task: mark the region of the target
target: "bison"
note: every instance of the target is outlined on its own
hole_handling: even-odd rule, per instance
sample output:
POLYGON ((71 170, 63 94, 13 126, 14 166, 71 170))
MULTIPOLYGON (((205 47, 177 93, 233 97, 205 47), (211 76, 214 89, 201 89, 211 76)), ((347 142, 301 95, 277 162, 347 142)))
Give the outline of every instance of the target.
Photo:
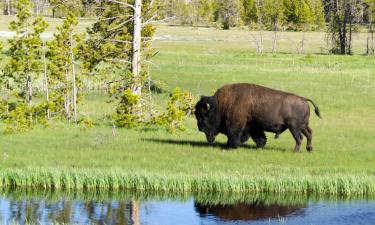
POLYGON ((316 115, 321 118, 319 109, 315 103, 311 100, 294 94, 272 89, 254 84, 239 83, 226 85, 217 90, 213 96, 202 96, 195 106, 195 114, 199 131, 204 132, 209 143, 213 143, 216 137, 220 132, 228 137, 227 148, 236 148, 240 144, 245 142, 251 137, 256 144, 257 148, 263 148, 266 144, 267 139, 264 132, 274 132, 276 138, 288 128, 296 141, 294 151, 299 151, 302 140, 304 135, 307 139, 306 150, 313 151, 312 140, 312 131, 309 125, 310 108, 307 102, 311 102, 315 109, 316 115))

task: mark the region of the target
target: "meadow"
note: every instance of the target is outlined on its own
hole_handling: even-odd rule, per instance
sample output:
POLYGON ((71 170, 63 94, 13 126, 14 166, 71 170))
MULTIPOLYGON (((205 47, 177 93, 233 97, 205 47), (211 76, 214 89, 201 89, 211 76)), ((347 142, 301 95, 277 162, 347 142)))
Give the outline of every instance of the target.
POLYGON ((300 153, 293 153, 294 141, 288 130, 275 141, 272 134, 267 134, 268 142, 265 149, 255 149, 255 144, 250 140, 238 149, 228 150, 223 148, 227 138, 221 134, 214 145, 207 144, 203 133, 198 132, 194 118, 187 118, 186 131, 171 134, 161 128, 113 129, 108 116, 114 112, 113 104, 106 102, 107 94, 99 92, 86 93, 84 102, 79 109, 94 120, 94 127, 90 129, 55 121, 47 128, 38 127, 29 132, 11 135, 0 134, 0 186, 22 186, 61 189, 134 189, 138 190, 199 192, 203 191, 224 192, 287 192, 353 195, 370 195, 375 193, 375 154, 373 135, 375 131, 375 57, 361 55, 364 51, 365 34, 357 34, 354 46, 355 56, 340 56, 327 54, 323 32, 307 33, 307 54, 296 54, 296 46, 302 34, 295 32, 280 32, 278 54, 270 53, 272 32, 265 32, 265 53, 257 55, 252 38, 256 33, 243 29, 224 31, 213 28, 199 28, 159 25, 152 46, 158 53, 152 60, 150 70, 151 78, 164 83, 167 93, 152 95, 156 99, 167 99, 168 93, 177 86, 192 92, 195 96, 210 95, 218 88, 226 83, 245 82, 254 83, 290 92, 313 99, 320 108, 323 120, 311 114, 310 123, 313 130, 314 153, 305 152, 305 139, 300 153))

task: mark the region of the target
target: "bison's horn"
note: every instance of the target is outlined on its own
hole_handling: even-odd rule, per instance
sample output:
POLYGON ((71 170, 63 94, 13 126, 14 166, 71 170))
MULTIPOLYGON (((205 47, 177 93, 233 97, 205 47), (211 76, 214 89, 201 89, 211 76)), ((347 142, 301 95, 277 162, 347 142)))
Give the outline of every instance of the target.
POLYGON ((209 103, 206 103, 207 110, 210 110, 210 106, 209 103))

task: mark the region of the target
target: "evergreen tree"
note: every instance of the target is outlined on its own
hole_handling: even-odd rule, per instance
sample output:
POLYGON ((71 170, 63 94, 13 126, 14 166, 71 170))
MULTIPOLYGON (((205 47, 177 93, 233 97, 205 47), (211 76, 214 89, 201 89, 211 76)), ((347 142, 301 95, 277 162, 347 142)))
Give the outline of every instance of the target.
POLYGON ((119 102, 116 119, 118 125, 124 126, 122 119, 125 114, 129 113, 140 118, 139 113, 141 109, 138 103, 130 105, 126 105, 129 99, 139 99, 141 96, 141 89, 147 75, 147 71, 141 68, 146 60, 151 56, 152 52, 147 50, 155 30, 152 24, 152 20, 156 17, 154 4, 152 0, 147 0, 143 2, 141 11, 143 15, 138 15, 139 11, 135 10, 137 4, 126 3, 126 7, 120 2, 107 0, 99 3, 102 10, 97 22, 88 30, 89 38, 86 43, 85 48, 82 52, 84 56, 85 66, 89 71, 94 71, 99 68, 98 64, 110 66, 112 69, 112 73, 118 74, 112 80, 107 82, 112 84, 110 91, 111 96, 115 97, 119 102), (137 95, 137 98, 130 97, 128 92, 124 91, 131 88, 132 94, 137 95), (135 28, 140 29, 140 36, 136 35, 135 28))
POLYGON ((46 119, 44 117, 46 112, 44 103, 36 104, 32 102, 34 94, 33 80, 41 78, 41 71, 43 71, 42 52, 42 42, 40 35, 47 27, 48 25, 40 15, 34 19, 31 14, 32 4, 29 0, 18 0, 16 6, 17 13, 16 20, 10 23, 10 30, 14 31, 16 34, 13 38, 9 40, 10 50, 10 61, 6 64, 1 80, 1 82, 4 88, 5 98, 3 101, 7 106, 7 113, 5 117, 6 129, 7 132, 15 132, 27 130, 37 121, 42 122, 46 119), (16 100, 16 102, 9 103, 9 99, 16 100))
POLYGON ((57 27, 56 32, 54 35, 54 40, 48 43, 49 50, 47 54, 49 59, 48 68, 49 73, 48 86, 51 87, 50 98, 50 106, 51 113, 65 116, 67 118, 73 118, 77 123, 76 105, 78 100, 77 95, 77 91, 78 89, 76 84, 80 84, 80 76, 75 73, 75 57, 77 50, 77 43, 79 43, 82 38, 78 35, 74 35, 74 29, 78 23, 77 19, 73 12, 69 12, 62 25, 57 27))
POLYGON ((325 14, 323 4, 324 3, 320 0, 308 0, 306 1, 310 8, 313 21, 311 22, 317 27, 315 28, 319 28, 323 26, 325 22, 325 14))
POLYGON ((243 0, 243 20, 246 24, 250 24, 252 22, 257 22, 258 15, 257 12, 257 0, 243 0))
POLYGON ((224 29, 228 29, 233 26, 240 25, 242 22, 241 17, 242 19, 243 11, 243 5, 241 1, 242 0, 217 0, 216 13, 215 11, 216 17, 216 21, 220 22, 222 24, 222 28, 224 29))
POLYGON ((9 29, 17 33, 13 38, 9 40, 10 50, 10 59, 4 70, 4 75, 7 81, 6 85, 15 95, 17 97, 22 99, 30 105, 32 104, 33 90, 33 80, 39 76, 43 67, 42 58, 42 42, 40 35, 48 26, 44 19, 40 16, 33 19, 31 13, 32 3, 28 0, 18 0, 16 6, 17 11, 16 20, 11 22, 9 29))

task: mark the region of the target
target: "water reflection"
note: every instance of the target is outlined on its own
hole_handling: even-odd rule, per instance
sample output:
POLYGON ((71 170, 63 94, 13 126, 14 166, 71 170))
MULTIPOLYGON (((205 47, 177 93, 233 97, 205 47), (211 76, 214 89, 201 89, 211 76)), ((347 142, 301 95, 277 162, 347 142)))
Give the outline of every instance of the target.
POLYGON ((305 219, 309 218, 312 223, 321 224, 314 213, 318 212, 323 213, 328 211, 330 216, 335 215, 330 207, 334 202, 334 211, 341 207, 337 213, 340 217, 349 216, 354 220, 350 222, 359 222, 352 218, 359 218, 358 215, 367 215, 362 219, 368 221, 375 219, 375 202, 354 204, 358 209, 355 213, 347 209, 353 209, 353 204, 350 198, 346 201, 336 197, 332 199, 324 198, 325 204, 321 203, 320 197, 301 195, 280 195, 228 194, 196 194, 190 195, 186 194, 164 193, 108 192, 103 193, 97 192, 59 192, 27 190, 2 190, 0 198, 0 224, 11 224, 15 222, 19 224, 87 224, 126 225, 169 224, 236 224, 236 221, 252 221, 262 225, 261 221, 268 221, 280 218, 292 218, 296 223, 290 222, 286 224, 305 224, 305 219), (346 214, 341 215, 344 211, 346 214))
POLYGON ((199 215, 204 217, 208 215, 217 217, 223 220, 242 220, 247 221, 263 219, 269 219, 276 218, 285 217, 291 214, 302 214, 304 209, 306 205, 301 206, 299 205, 287 205, 285 206, 276 204, 266 205, 261 202, 248 204, 244 203, 240 203, 232 205, 224 205, 220 204, 216 205, 203 205, 195 202, 195 208, 199 215))
POLYGON ((21 200, 5 198, 0 198, 0 206, 1 224, 8 224, 14 222, 21 224, 50 224, 54 223, 63 224, 105 224, 110 225, 139 224, 139 215, 138 211, 139 205, 138 201, 125 200, 98 202, 90 201, 86 202, 81 200, 71 200, 62 198, 61 200, 50 202, 41 199, 37 200, 31 199, 21 200))

